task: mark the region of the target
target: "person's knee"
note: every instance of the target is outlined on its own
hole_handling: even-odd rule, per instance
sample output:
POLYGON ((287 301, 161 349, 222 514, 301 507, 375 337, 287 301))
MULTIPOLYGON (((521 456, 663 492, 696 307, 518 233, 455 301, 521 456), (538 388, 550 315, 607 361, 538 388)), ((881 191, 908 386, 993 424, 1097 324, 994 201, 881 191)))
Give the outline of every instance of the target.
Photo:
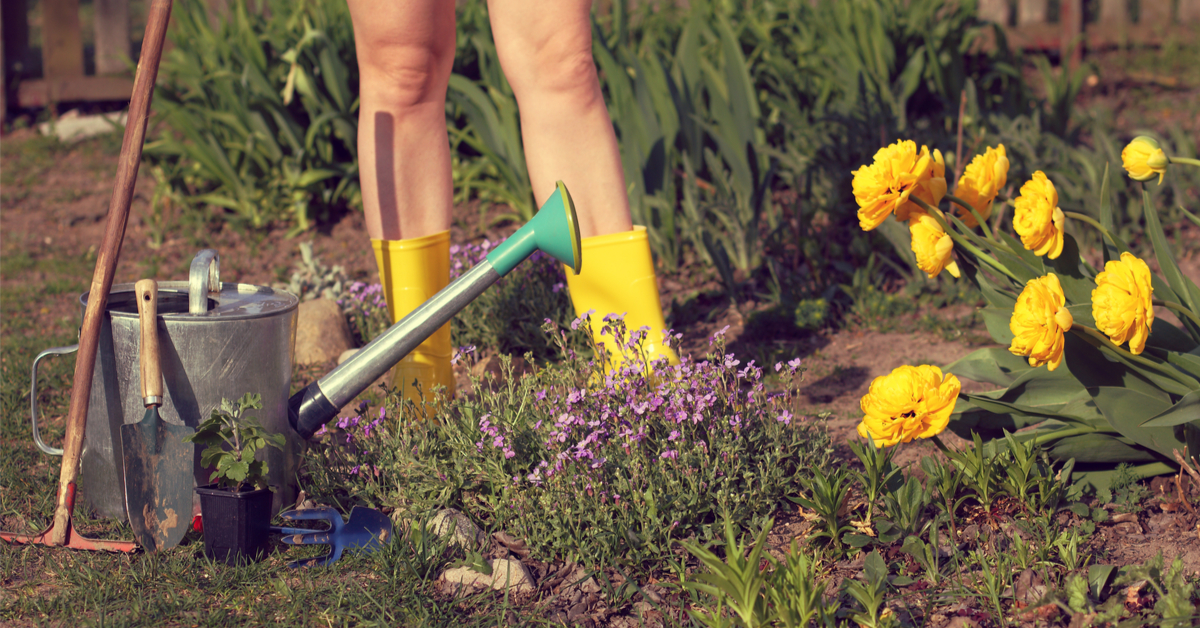
POLYGON ((562 42, 560 37, 557 42, 553 39, 521 56, 507 73, 509 81, 519 98, 523 93, 534 98, 567 98, 577 101, 576 105, 586 105, 600 97, 596 68, 590 46, 581 46, 579 42, 562 42))
POLYGON ((362 95, 386 106, 405 108, 444 100, 447 84, 452 67, 454 55, 453 40, 448 46, 444 44, 424 45, 392 40, 364 42, 358 48, 362 95))

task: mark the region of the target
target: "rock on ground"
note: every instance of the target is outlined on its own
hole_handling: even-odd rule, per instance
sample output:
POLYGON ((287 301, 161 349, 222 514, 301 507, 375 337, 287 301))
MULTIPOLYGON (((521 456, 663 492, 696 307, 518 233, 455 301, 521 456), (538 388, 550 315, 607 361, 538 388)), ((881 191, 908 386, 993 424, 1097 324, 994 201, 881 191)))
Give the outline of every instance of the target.
POLYGON ((300 365, 322 364, 335 360, 343 353, 352 348, 354 343, 348 323, 336 301, 320 298, 300 303, 299 309, 296 339, 295 362, 300 365))
POLYGON ((527 593, 535 590, 532 577, 526 567, 518 561, 513 559, 493 559, 491 563, 492 571, 490 575, 480 573, 469 567, 464 566, 449 569, 443 572, 440 579, 452 584, 469 585, 500 590, 511 589, 518 593, 527 593))

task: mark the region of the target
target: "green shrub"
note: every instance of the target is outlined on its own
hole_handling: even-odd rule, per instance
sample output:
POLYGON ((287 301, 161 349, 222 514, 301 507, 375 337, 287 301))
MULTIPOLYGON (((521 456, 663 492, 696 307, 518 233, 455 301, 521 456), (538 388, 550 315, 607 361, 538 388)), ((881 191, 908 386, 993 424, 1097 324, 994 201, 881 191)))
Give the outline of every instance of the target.
MULTIPOLYGON (((542 558, 567 558, 595 565, 617 561, 635 566, 671 555, 674 540, 696 535, 702 540, 718 536, 717 514, 723 512, 748 526, 761 524, 807 469, 827 462, 829 440, 815 425, 792 415, 799 360, 773 369, 790 382, 785 393, 766 393, 763 369, 726 353, 719 333, 708 362, 656 365, 652 376, 637 359, 606 376, 598 365, 564 348, 570 359, 518 377, 507 366, 502 381, 474 380, 475 394, 460 394, 433 420, 414 419, 412 406, 390 407, 381 431, 350 443, 357 455, 356 475, 347 475, 348 493, 369 492, 373 501, 420 512, 436 505, 456 505, 477 520, 524 539, 542 558)), ((565 343, 566 332, 548 324, 547 331, 565 343)), ((625 337, 620 324, 607 324, 608 332, 625 337)))
POLYGON ((315 0, 299 3, 271 0, 264 11, 252 11, 246 0, 233 0, 226 16, 214 26, 204 1, 184 0, 175 7, 170 35, 172 46, 162 61, 155 101, 161 130, 145 149, 155 166, 159 184, 175 204, 194 210, 210 205, 225 209, 225 219, 240 228, 261 229, 278 222, 288 225, 295 231, 305 230, 326 211, 361 206, 357 167, 357 74, 352 31, 345 3, 337 0, 315 0))

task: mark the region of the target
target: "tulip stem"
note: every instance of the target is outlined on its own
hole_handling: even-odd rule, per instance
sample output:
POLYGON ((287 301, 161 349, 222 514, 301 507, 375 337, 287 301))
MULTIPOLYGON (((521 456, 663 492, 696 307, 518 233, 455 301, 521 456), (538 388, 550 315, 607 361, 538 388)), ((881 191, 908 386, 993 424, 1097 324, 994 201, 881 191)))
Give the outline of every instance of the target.
POLYGON ((1177 303, 1156 299, 1152 300, 1153 305, 1162 306, 1175 311, 1181 313, 1189 318, 1198 326, 1200 326, 1200 317, 1199 317, 1189 309, 1177 303))
POLYGON ((1106 348, 1114 352, 1121 361, 1128 363, 1135 363, 1143 367, 1169 377, 1190 390, 1196 389, 1200 382, 1179 372, 1172 368, 1167 368, 1163 365, 1135 354, 1112 342, 1110 338, 1093 328, 1076 323, 1071 327, 1071 331, 1075 333, 1088 343, 1099 348, 1106 348))
POLYGON ((1101 232, 1102 237, 1106 237, 1117 246, 1121 246, 1113 235, 1100 223, 1095 219, 1085 214, 1069 211, 1064 211, 1064 216, 1076 220, 1086 223, 1094 227, 1101 232))
POLYGON ((1181 157, 1168 157, 1168 162, 1176 164, 1184 164, 1196 166, 1200 166, 1200 160, 1196 159, 1181 157))
POLYGON ((995 242, 997 241, 989 225, 976 210, 974 207, 965 201, 951 194, 947 193, 945 198, 967 210, 975 219, 989 241, 995 242))
POLYGON ((972 244, 963 236, 950 228, 941 212, 923 200, 911 195, 909 199, 914 201, 926 211, 954 241, 970 252, 978 259, 1017 282, 1022 283, 1017 277, 1002 264, 972 244))

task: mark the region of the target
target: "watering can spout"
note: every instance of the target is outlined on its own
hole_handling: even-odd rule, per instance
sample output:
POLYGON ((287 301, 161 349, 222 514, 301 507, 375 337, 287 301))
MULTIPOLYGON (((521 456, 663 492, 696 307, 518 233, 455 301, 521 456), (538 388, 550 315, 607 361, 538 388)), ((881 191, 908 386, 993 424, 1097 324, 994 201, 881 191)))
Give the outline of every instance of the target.
POLYGON ((289 419, 294 430, 304 439, 309 439, 325 424, 336 417, 340 408, 345 406, 491 285, 536 251, 544 252, 578 273, 582 265, 581 240, 573 200, 561 180, 555 191, 531 220, 489 253, 485 259, 392 326, 328 374, 289 398, 289 419))

